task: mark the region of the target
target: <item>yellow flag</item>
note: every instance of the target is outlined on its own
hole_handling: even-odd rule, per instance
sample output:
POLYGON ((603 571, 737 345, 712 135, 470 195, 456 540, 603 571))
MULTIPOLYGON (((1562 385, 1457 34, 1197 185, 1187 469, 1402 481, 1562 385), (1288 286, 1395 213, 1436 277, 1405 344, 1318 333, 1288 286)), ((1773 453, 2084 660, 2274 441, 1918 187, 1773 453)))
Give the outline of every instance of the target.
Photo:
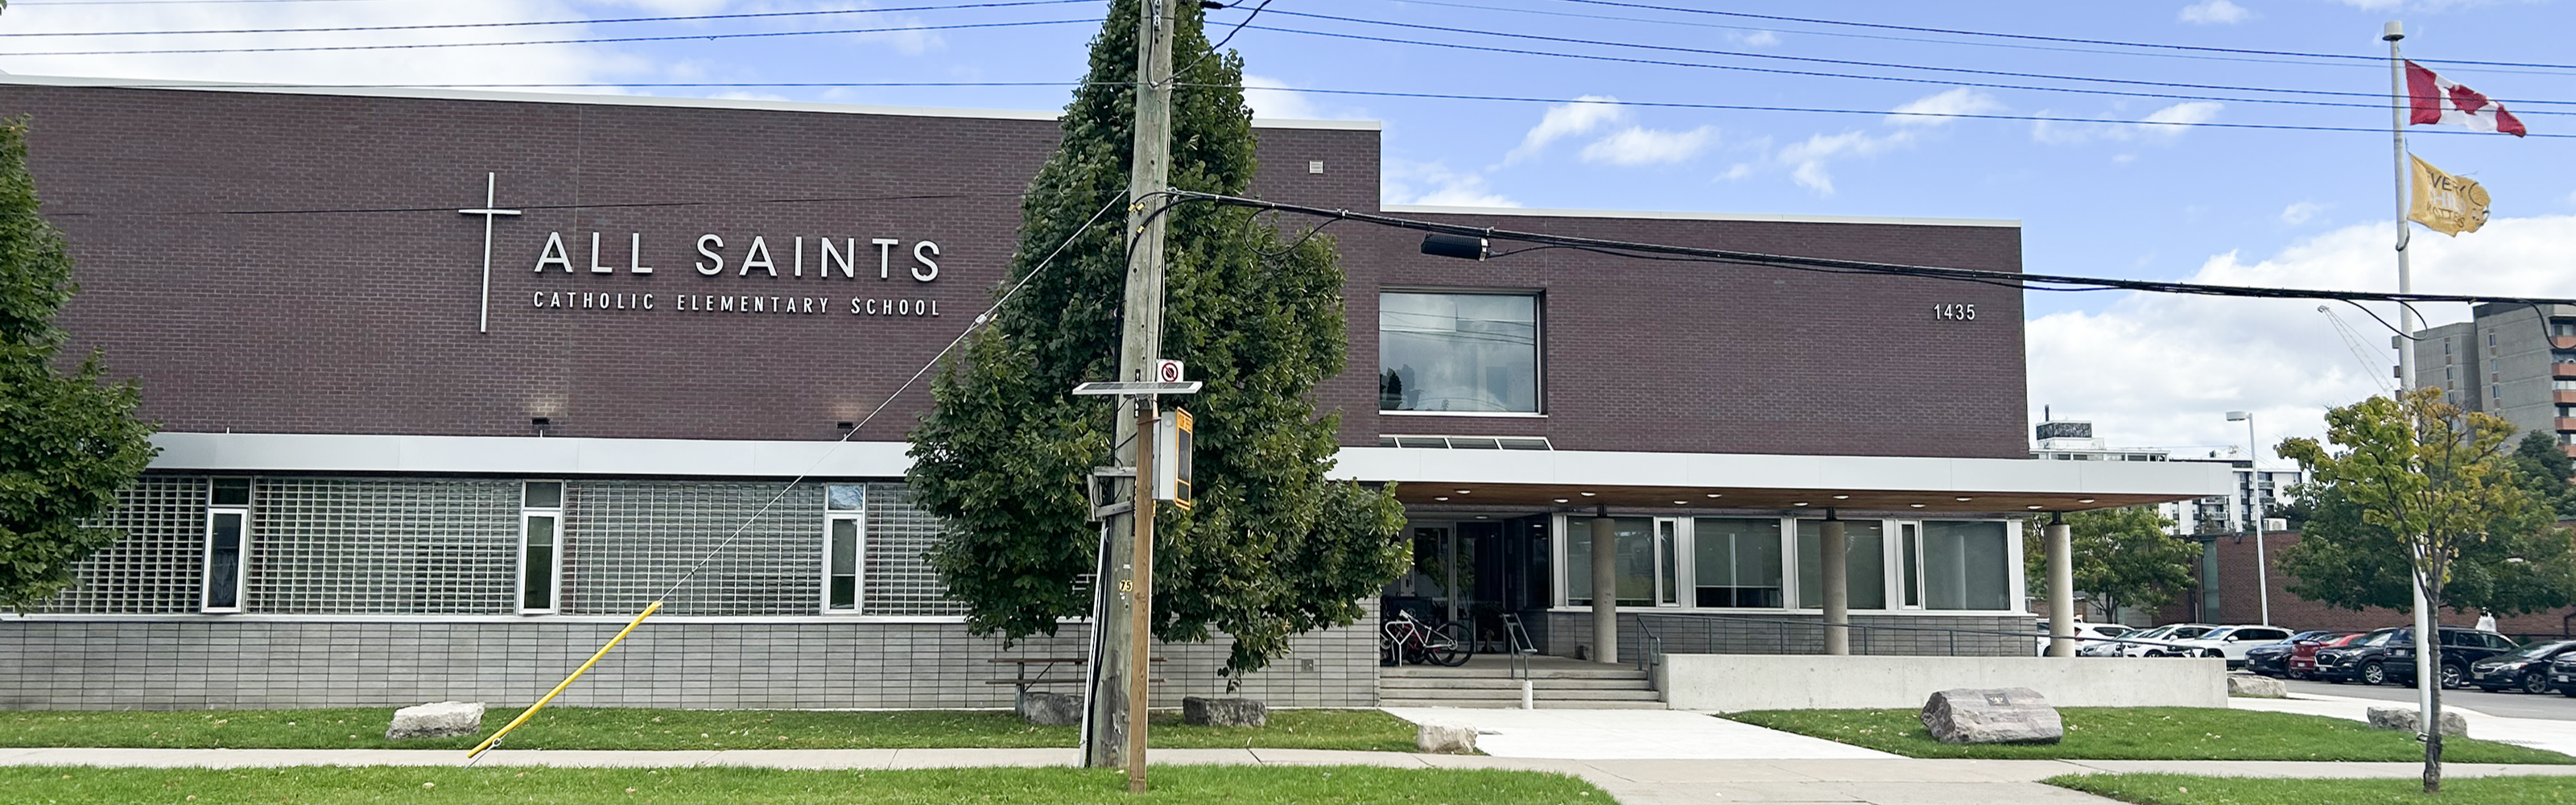
POLYGON ((2409 155, 2413 165, 2412 200, 2407 218, 2435 231, 2454 236, 2460 233, 2477 231, 2488 219, 2490 200, 2489 192, 2476 181, 2448 174, 2419 158, 2409 155))

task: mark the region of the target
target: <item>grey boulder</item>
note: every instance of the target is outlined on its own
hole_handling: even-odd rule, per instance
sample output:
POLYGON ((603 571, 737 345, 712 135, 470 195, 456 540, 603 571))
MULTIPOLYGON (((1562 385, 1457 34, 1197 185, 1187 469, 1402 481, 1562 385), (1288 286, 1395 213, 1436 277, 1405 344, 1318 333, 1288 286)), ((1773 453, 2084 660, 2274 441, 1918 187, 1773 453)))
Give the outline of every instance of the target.
POLYGON ((2234 697, 2261 698, 2287 698, 2288 692, 2284 681, 2257 675, 2236 674, 2227 676, 2228 695, 2234 697))
MULTIPOLYGON (((2418 709, 2411 707, 2369 707, 2367 711, 2367 722, 2374 728, 2421 733, 2418 709)), ((2448 736, 2464 736, 2467 730, 2464 717, 2456 710, 2445 710, 2440 713, 2439 720, 2442 734, 2448 736)))
POLYGON ((1476 754, 1476 728, 1468 725, 1434 722, 1420 723, 1417 734, 1417 748, 1419 752, 1447 754, 1476 754))
POLYGON ((1216 698, 1186 697, 1183 701, 1183 722, 1189 725, 1235 727, 1266 727, 1266 705, 1261 701, 1243 698, 1216 698))
POLYGON ((1033 691, 1025 694, 1020 703, 1019 714, 1027 723, 1048 726, 1067 726, 1080 724, 1084 715, 1083 701, 1081 697, 1068 694, 1033 691))
POLYGON ((464 736, 479 734, 481 721, 486 708, 482 702, 445 701, 397 709, 385 736, 389 740, 464 736))
POLYGON ((2057 743, 2063 738, 2064 730, 2060 715, 2040 694, 2030 688, 1998 688, 1994 689, 1952 689, 1934 693, 1919 714, 1919 719, 1935 739, 1945 743, 1968 744, 2016 743, 2057 743))

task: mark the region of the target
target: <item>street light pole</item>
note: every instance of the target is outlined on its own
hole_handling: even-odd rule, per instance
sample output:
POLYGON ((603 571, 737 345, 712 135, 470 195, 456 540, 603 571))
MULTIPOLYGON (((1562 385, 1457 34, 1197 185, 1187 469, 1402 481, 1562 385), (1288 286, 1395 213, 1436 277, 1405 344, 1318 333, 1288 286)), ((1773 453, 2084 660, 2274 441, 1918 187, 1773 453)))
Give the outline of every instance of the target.
POLYGON ((2253 413, 2245 411, 2234 411, 2227 414, 2228 421, 2245 421, 2248 431, 2249 450, 2248 485, 2248 508, 2257 547, 2257 571, 2260 608, 2260 622, 2267 626, 2271 625, 2269 614, 2268 571, 2269 559, 2265 544, 2263 493, 2261 487, 2263 477, 2259 468, 2260 447, 2255 432, 2253 413))

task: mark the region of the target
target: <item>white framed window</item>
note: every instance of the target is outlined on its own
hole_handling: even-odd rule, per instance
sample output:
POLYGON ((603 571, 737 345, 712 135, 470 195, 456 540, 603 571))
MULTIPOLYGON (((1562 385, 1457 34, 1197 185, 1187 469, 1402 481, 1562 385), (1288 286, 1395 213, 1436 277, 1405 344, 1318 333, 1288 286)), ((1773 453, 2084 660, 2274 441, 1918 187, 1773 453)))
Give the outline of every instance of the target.
POLYGON ((822 611, 828 614, 857 614, 862 610, 861 590, 865 561, 865 486, 854 485, 827 485, 821 595, 822 611))
MULTIPOLYGON (((1821 606, 1820 561, 1822 520, 1810 518, 1705 516, 1701 517, 1615 517, 1617 601, 1620 607, 1670 607, 1708 609, 1818 610, 1821 606)), ((1849 519, 1847 523, 1849 609, 1856 611, 2016 611, 2026 580, 2018 562, 2021 533, 2016 522, 1999 520, 1911 520, 1849 519)), ((1563 538, 1554 563, 1558 607, 1590 607, 1592 516, 1567 513, 1557 523, 1563 538)))
POLYGON ((1542 415, 1542 307, 1540 294, 1521 291, 1388 291, 1380 292, 1380 408, 1382 412, 1521 416, 1542 415))
POLYGON ((520 614, 553 614, 559 611, 564 484, 560 481, 528 481, 523 483, 522 522, 517 597, 520 614))
POLYGON ((212 613, 235 613, 243 611, 243 599, 251 540, 250 526, 251 480, 247 478, 216 478, 211 480, 207 502, 206 537, 203 565, 205 571, 201 596, 201 611, 212 613))

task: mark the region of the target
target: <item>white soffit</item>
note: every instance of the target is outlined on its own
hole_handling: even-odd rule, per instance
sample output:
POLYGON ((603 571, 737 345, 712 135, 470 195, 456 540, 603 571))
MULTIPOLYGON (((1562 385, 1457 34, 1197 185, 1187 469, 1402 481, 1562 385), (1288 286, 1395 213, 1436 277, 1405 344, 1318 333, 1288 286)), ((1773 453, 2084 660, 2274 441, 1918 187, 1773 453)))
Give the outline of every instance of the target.
POLYGON ((2186 462, 2068 462, 2014 459, 1571 451, 1504 451, 1345 447, 1333 477, 1404 483, 1630 486, 1771 489, 1829 489, 1856 492, 1950 492, 2121 495, 2192 497, 2232 494, 2233 475, 2224 465, 2186 462))

